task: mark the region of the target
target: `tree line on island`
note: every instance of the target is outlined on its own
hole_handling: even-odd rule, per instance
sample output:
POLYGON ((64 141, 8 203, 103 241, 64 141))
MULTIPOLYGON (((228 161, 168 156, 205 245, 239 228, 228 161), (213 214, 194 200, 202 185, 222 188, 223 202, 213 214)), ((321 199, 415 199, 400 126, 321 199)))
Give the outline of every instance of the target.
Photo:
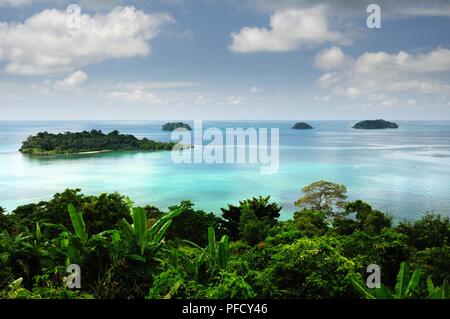
POLYGON ((279 220, 281 207, 267 196, 247 199, 221 209, 221 216, 196 209, 192 202, 184 201, 163 211, 154 206, 135 207, 130 199, 116 193, 91 196, 81 194, 79 189, 69 189, 54 195, 52 200, 20 206, 7 215, 0 208, 0 298, 234 298, 426 298, 441 299, 449 297, 450 261, 450 219, 439 215, 429 214, 414 222, 393 223, 392 216, 381 212, 360 200, 348 201, 346 186, 320 180, 303 188, 301 197, 295 202, 297 209, 292 218, 284 221, 279 220), (81 268, 81 290, 70 290, 65 286, 66 268, 70 264, 78 264, 81 268), (365 267, 374 263, 381 267, 381 288, 367 289, 365 282, 368 275, 365 267))
POLYGON ((114 151, 132 151, 136 150, 143 151, 148 151, 171 150, 175 144, 171 142, 159 142, 145 138, 139 139, 132 135, 128 134, 121 134, 116 130, 106 134, 99 130, 90 130, 92 131, 75 132, 77 133, 68 132, 56 134, 45 132, 41 132, 34 136, 29 136, 23 143, 19 151, 25 154, 38 155, 48 155, 67 154, 89 152, 114 151))
MULTIPOLYGON (((378 120, 369 120, 361 121, 352 126, 353 129, 368 129, 366 130, 375 129, 396 129, 399 127, 398 124, 380 119, 376 119, 378 120)), ((292 129, 303 130, 313 129, 313 127, 307 123, 303 122, 297 122, 299 123, 295 123, 292 129)))

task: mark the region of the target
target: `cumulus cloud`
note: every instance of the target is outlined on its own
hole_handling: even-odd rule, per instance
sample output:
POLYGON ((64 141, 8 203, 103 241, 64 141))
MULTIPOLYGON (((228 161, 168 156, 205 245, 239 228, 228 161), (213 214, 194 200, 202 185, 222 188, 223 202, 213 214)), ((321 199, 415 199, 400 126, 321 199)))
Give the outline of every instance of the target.
POLYGON ((77 87, 87 80, 88 78, 87 74, 82 71, 76 71, 71 74, 62 80, 55 83, 56 87, 65 89, 66 88, 72 88, 77 87))
POLYGON ((340 69, 346 66, 351 62, 351 58, 343 53, 340 47, 331 47, 333 48, 326 49, 320 52, 316 55, 314 63, 316 67, 326 70, 340 69))
POLYGON ((79 27, 70 27, 70 13, 57 10, 45 10, 29 18, 22 23, 0 23, 0 45, 1 59, 6 61, 6 72, 13 74, 30 75, 73 71, 87 64, 98 63, 107 59, 146 56, 151 52, 150 41, 158 35, 164 25, 173 21, 170 15, 164 14, 147 14, 132 7, 116 7, 105 15, 101 14, 94 15, 82 14, 79 20, 79 27))
POLYGON ((238 32, 233 32, 231 35, 232 40, 229 49, 234 52, 241 53, 266 52, 279 52, 295 50, 305 45, 314 45, 326 43, 346 43, 350 41, 340 32, 330 30, 326 15, 326 11, 324 6, 317 6, 310 9, 285 9, 278 11, 271 15, 270 22, 270 28, 248 27, 244 27, 238 32))
MULTIPOLYGON (((344 58, 346 67, 342 68, 342 57, 346 56, 338 47, 318 53, 315 60, 315 65, 319 68, 328 71, 317 80, 320 87, 328 90, 335 95, 345 96, 351 99, 365 98, 369 100, 375 101, 384 106, 391 106, 402 102, 398 99, 392 98, 390 94, 434 94, 438 96, 450 96, 450 86, 447 82, 442 80, 442 76, 450 71, 450 50, 442 48, 437 48, 428 52, 414 55, 403 51, 391 54, 384 52, 367 52, 355 58, 348 57, 344 58)), ((418 104, 415 99, 409 98, 403 103, 412 106, 418 104)))

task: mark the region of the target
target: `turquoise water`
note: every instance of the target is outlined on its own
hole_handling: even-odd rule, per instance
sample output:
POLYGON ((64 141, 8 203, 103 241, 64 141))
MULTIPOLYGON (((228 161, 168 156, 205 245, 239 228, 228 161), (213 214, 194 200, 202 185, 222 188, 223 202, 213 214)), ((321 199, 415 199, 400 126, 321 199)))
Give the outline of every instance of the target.
POLYGON ((40 131, 57 132, 99 129, 105 132, 117 129, 121 132, 163 141, 170 141, 170 133, 160 131, 163 122, 59 122, 0 122, 0 205, 10 211, 19 205, 49 199, 55 193, 68 188, 81 188, 85 194, 96 194, 115 191, 131 197, 137 204, 151 204, 164 208, 188 199, 193 201, 198 208, 220 213, 220 207, 253 196, 270 194, 272 198, 283 206, 282 218, 289 218, 294 210, 293 202, 300 196, 300 188, 312 182, 323 179, 347 185, 350 199, 363 199, 379 210, 392 213, 397 220, 416 219, 430 210, 450 217, 450 122, 399 122, 399 130, 359 131, 351 129, 354 121, 310 121, 316 130, 300 131, 290 129, 293 123, 288 121, 266 122, 204 122, 204 128, 212 126, 224 129, 228 127, 276 127, 280 129, 280 165, 278 173, 270 175, 261 175, 259 165, 215 164, 173 164, 170 152, 147 153, 143 152, 111 153, 45 158, 35 158, 22 155, 17 151, 25 138, 40 131))

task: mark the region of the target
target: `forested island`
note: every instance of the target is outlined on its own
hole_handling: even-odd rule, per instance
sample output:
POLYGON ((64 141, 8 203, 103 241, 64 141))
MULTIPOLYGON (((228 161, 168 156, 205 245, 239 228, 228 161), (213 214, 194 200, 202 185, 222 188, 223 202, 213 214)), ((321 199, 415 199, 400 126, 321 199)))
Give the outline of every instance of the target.
POLYGON ((167 131, 173 131, 177 129, 185 129, 190 131, 192 130, 191 126, 185 123, 181 122, 169 122, 171 123, 167 123, 162 126, 162 130, 167 131))
POLYGON ((387 121, 380 119, 376 119, 378 120, 367 120, 356 123, 353 127, 355 129, 397 129, 399 126, 395 123, 387 121))
POLYGON ((319 180, 303 188, 295 204, 296 208, 291 219, 279 221, 281 207, 268 196, 245 199, 222 208, 220 214, 197 209, 191 201, 185 201, 163 210, 151 205, 137 207, 126 197, 118 194, 84 195, 77 189, 69 189, 55 195, 51 200, 20 206, 7 215, 0 207, 0 298, 108 298, 189 299, 220 298, 278 298, 340 299, 347 298, 387 299, 410 299, 414 298, 449 299, 450 259, 450 219, 436 214, 428 214, 415 221, 394 223, 391 215, 379 211, 360 200, 348 201, 346 186, 319 180), (81 267, 81 289, 71 289, 66 286, 67 267, 71 263, 81 267), (372 264, 381 266, 381 288, 366 287, 367 267, 372 264))
POLYGON ((121 134, 116 130, 105 135, 101 130, 91 130, 90 132, 86 131, 73 133, 69 132, 54 134, 46 132, 41 132, 34 136, 29 136, 23 143, 19 151, 24 154, 37 155, 37 156, 46 155, 72 154, 81 153, 92 153, 110 151, 148 151, 171 150, 176 143, 159 142, 145 138, 139 139, 132 135, 126 134, 121 134))
POLYGON ((308 129, 312 129, 314 128, 310 125, 304 122, 299 122, 295 124, 292 128, 292 129, 303 130, 308 129))

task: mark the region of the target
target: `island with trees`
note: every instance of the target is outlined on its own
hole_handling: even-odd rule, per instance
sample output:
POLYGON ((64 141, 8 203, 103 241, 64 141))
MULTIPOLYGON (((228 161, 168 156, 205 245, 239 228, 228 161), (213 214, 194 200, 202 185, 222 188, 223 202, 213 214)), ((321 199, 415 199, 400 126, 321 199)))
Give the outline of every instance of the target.
POLYGON ((162 126, 162 130, 167 131, 173 131, 177 129, 185 129, 190 131, 192 130, 191 126, 185 123, 181 122, 170 122, 168 123, 167 123, 162 126))
POLYGON ((450 274, 450 219, 437 214, 426 214, 413 221, 394 221, 391 215, 377 210, 361 200, 348 200, 346 186, 319 180, 303 188, 290 219, 280 220, 281 206, 268 196, 249 198, 227 206, 214 213, 198 209, 188 200, 163 210, 151 205, 135 207, 127 197, 117 194, 83 195, 79 189, 69 189, 54 195, 52 199, 20 206, 7 214, 0 207, 0 299, 75 298, 127 299, 131 298, 164 299, 220 299, 224 298, 243 299, 296 298, 315 299, 448 299, 450 274), (70 289, 66 284, 68 264, 77 264, 82 270, 82 283, 80 288, 70 289), (371 289, 366 285, 369 265, 378 265, 381 270, 380 286, 371 289))
POLYGON ((313 127, 307 123, 303 122, 297 122, 299 123, 295 123, 295 124, 292 128, 292 129, 301 130, 313 129, 313 127))
POLYGON ((38 156, 68 154, 96 153, 110 151, 150 151, 171 150, 176 143, 159 142, 145 138, 139 139, 132 135, 126 134, 121 134, 116 130, 106 134, 99 130, 91 130, 90 132, 86 131, 73 133, 69 132, 54 134, 46 132, 41 132, 33 136, 29 136, 23 143, 19 151, 24 154, 34 155, 38 156))
POLYGON ((357 123, 352 127, 355 129, 396 129, 399 127, 397 123, 387 121, 380 119, 376 119, 378 120, 369 120, 361 121, 357 123))

